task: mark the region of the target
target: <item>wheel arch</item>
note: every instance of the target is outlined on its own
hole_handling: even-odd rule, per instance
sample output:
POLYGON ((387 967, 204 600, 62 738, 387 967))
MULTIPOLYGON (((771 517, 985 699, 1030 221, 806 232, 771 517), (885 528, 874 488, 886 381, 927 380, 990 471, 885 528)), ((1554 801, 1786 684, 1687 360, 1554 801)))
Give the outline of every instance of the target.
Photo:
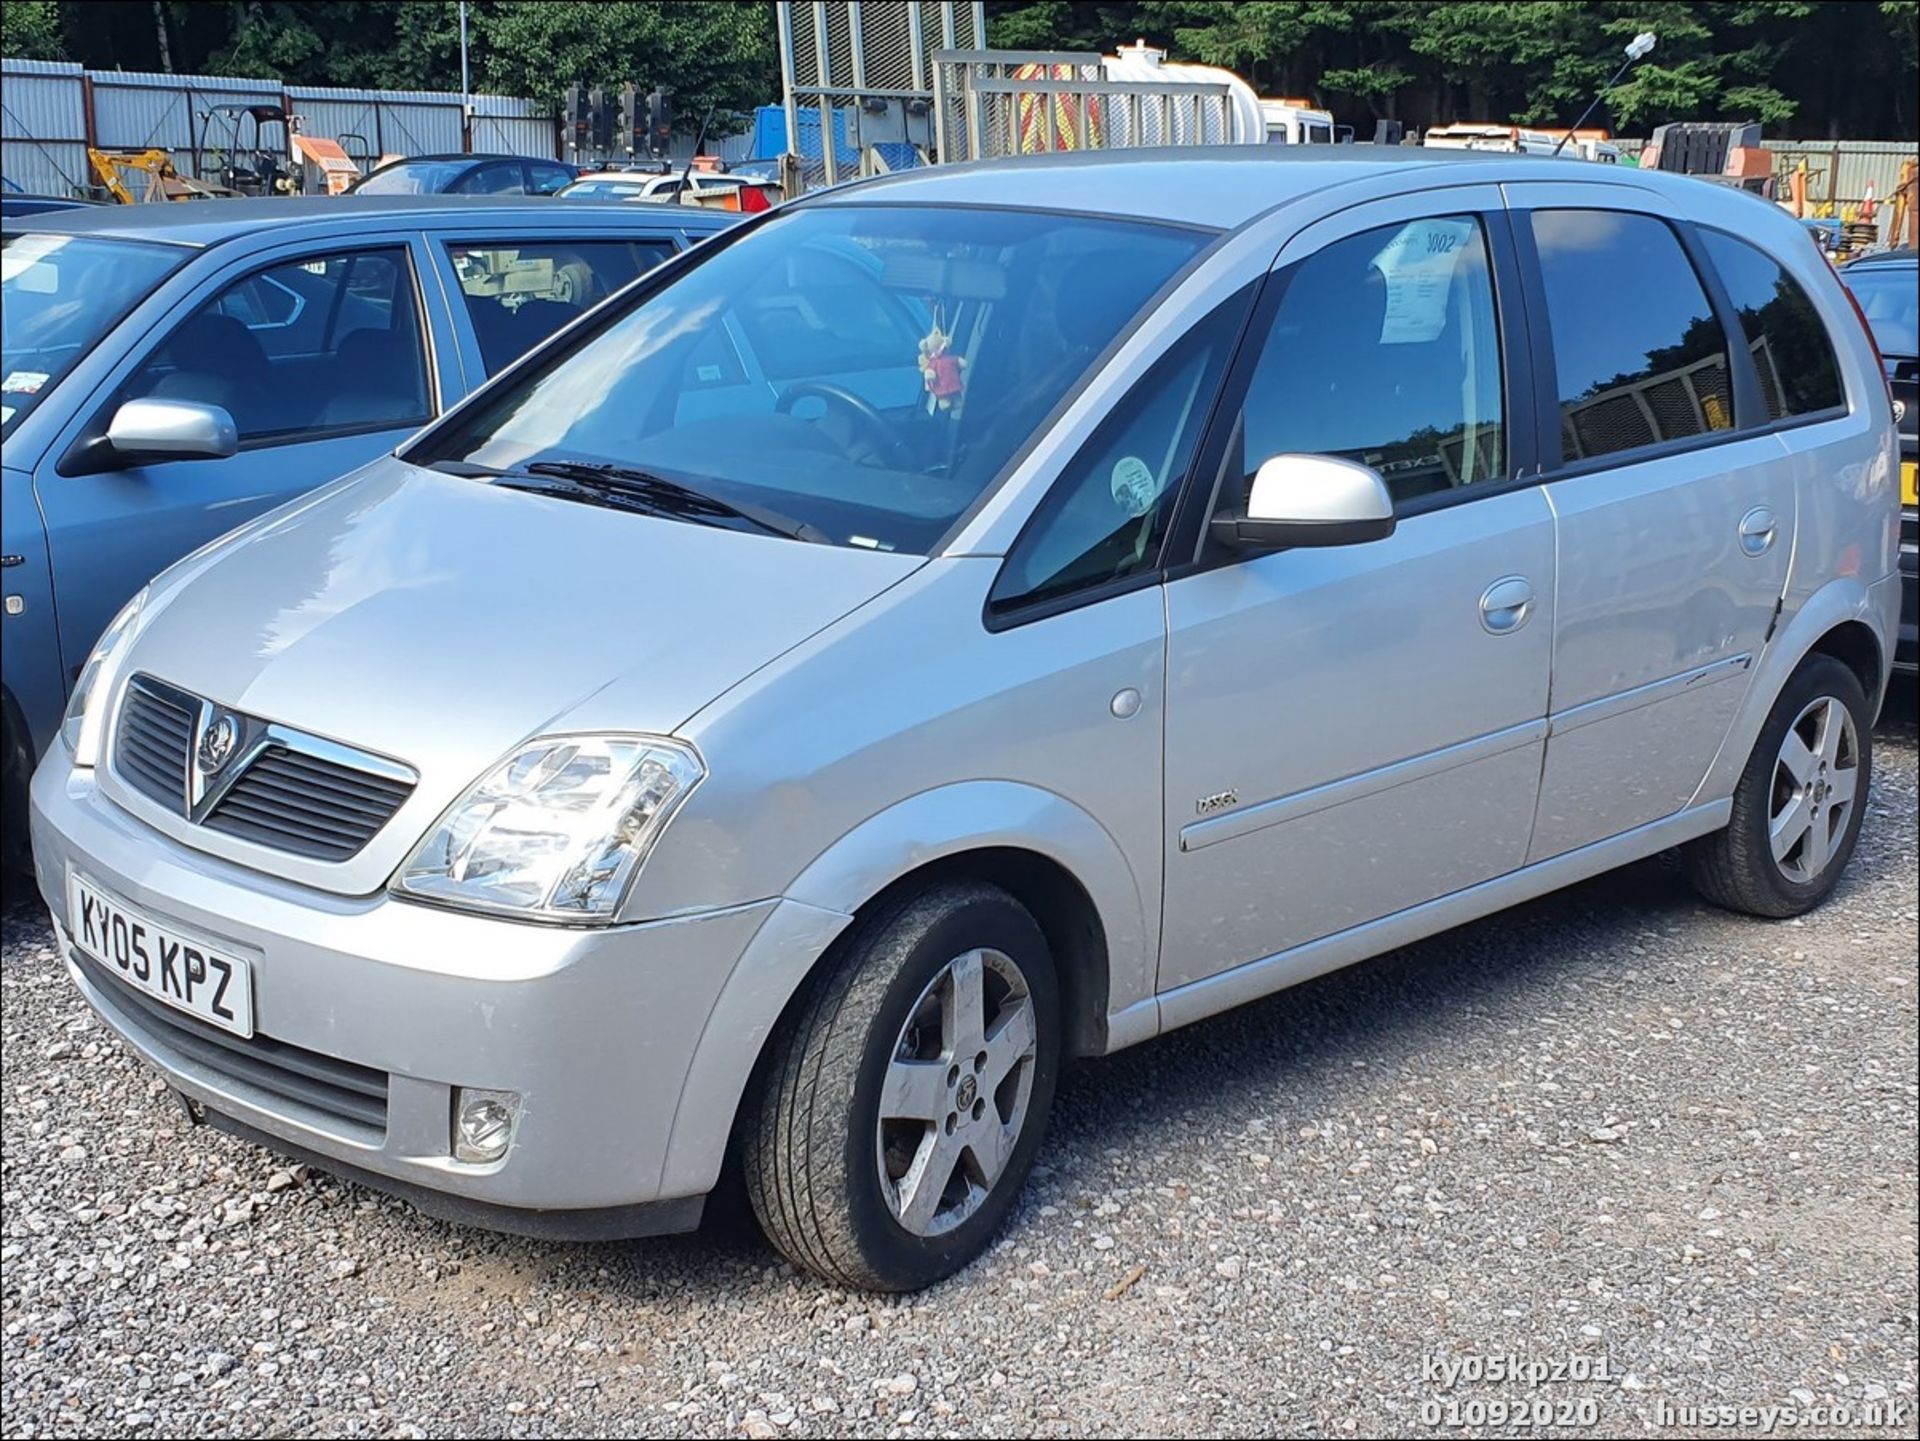
POLYGON ((1795 611, 1756 661, 1756 672, 1741 709, 1691 803, 1698 804, 1730 797, 1767 717, 1788 680, 1811 654, 1826 654, 1846 664, 1860 679, 1872 712, 1876 711, 1887 687, 1891 649, 1885 631, 1886 619, 1871 587, 1854 577, 1840 577, 1827 583, 1795 611))
POLYGON ((1108 1012, 1151 991, 1154 961, 1141 891, 1116 842, 1092 817, 1058 795, 1007 782, 972 782, 923 793, 871 818, 840 839, 797 877, 730 974, 690 1062, 662 1172, 660 1195, 694 1194, 711 1188, 719 1175, 743 1101, 767 1051, 767 1041, 787 1019, 818 966, 831 963, 839 940, 857 916, 914 888, 955 876, 986 880, 1007 890, 1033 913, 1055 957, 1062 993, 1068 1055, 1098 1054, 1106 1050, 1108 1012))

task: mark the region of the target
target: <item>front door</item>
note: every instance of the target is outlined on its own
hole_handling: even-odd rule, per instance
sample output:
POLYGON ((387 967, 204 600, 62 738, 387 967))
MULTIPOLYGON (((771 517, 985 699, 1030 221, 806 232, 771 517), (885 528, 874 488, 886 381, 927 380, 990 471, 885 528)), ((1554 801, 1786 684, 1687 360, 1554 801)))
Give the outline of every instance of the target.
POLYGON ((1498 191, 1479 186, 1363 206, 1303 231, 1281 252, 1225 401, 1240 416, 1220 442, 1220 508, 1238 509, 1254 470, 1275 453, 1330 453, 1370 465, 1387 478, 1400 517, 1395 535, 1372 543, 1245 556, 1203 549, 1197 570, 1168 582, 1165 907, 1160 986, 1162 994, 1505 873, 1523 864, 1536 795, 1545 725, 1555 587, 1553 515, 1540 488, 1516 477, 1527 457, 1513 446, 1514 395, 1505 370, 1525 363, 1509 237, 1498 191))
POLYGON ((412 246, 399 238, 363 247, 296 251, 225 276, 197 299, 180 319, 145 342, 83 412, 76 432, 51 448, 34 477, 44 519, 58 604, 61 651, 69 680, 106 624, 141 584, 187 553, 287 499, 346 474, 387 452, 437 411, 412 246), (102 435, 119 403, 148 396, 217 404, 233 417, 241 444, 235 456, 104 468, 75 463, 87 436, 102 435))

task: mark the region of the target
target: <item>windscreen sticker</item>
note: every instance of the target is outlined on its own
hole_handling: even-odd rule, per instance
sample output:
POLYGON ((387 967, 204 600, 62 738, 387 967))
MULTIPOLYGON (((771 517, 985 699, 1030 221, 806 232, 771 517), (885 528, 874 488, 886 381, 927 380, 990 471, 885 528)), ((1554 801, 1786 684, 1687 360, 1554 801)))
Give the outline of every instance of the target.
POLYGON ((1142 459, 1136 456, 1128 455, 1120 458, 1112 468, 1110 480, 1113 497, 1117 505, 1130 517, 1138 518, 1145 515, 1152 507, 1158 496, 1159 489, 1152 468, 1142 459))
POLYGON ((0 390, 8 393, 36 395, 49 378, 49 373, 20 370, 9 373, 0 385, 0 390))
POLYGON ((1466 219, 1433 219, 1413 222, 1403 227, 1371 261, 1387 282, 1387 303, 1378 341, 1382 345, 1427 343, 1437 338, 1445 328, 1447 305, 1459 254, 1472 242, 1474 222, 1466 219))

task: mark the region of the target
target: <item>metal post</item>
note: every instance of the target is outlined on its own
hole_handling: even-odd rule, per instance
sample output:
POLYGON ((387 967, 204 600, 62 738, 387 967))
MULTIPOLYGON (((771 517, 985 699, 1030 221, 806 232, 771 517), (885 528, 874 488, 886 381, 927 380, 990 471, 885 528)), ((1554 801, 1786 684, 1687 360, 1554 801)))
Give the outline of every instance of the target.
POLYGON ((912 55, 913 67, 911 84, 917 89, 933 88, 926 72, 927 57, 924 52, 924 30, 921 6, 917 3, 908 5, 909 44, 912 55))
POLYGON ((786 153, 798 156, 799 147, 797 107, 794 91, 797 78, 794 72, 795 59, 791 4, 779 4, 775 6, 779 37, 786 129, 786 153))
MULTIPOLYGON (((830 85, 829 56, 830 27, 825 0, 816 0, 813 6, 815 33, 817 84, 823 88, 830 85)), ((829 186, 837 183, 837 167, 832 123, 833 117, 832 105, 828 97, 822 95, 818 101, 821 123, 821 144, 824 166, 824 179, 829 186)))
POLYGON ((458 8, 462 95, 462 140, 464 153, 472 153, 472 125, 473 111, 470 82, 468 27, 468 5, 465 0, 460 0, 458 8))

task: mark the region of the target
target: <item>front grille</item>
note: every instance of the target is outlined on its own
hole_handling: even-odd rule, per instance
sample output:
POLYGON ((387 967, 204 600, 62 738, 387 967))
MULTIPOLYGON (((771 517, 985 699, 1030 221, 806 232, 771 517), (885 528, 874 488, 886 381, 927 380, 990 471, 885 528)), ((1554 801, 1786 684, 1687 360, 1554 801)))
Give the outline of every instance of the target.
POLYGON ((337 861, 352 857, 374 836, 411 793, 412 785, 271 744, 242 774, 205 819, 206 827, 266 846, 318 859, 337 861))
MULTIPOLYGON (((384 760, 250 717, 235 716, 244 737, 224 793, 210 780, 212 807, 196 817, 207 828, 284 852, 330 862, 345 861, 360 852, 413 792, 412 774, 384 760)), ((146 676, 133 676, 128 685, 114 741, 115 768, 127 784, 176 815, 189 815, 187 783, 195 742, 195 723, 203 704, 199 698, 146 676)))
POLYGON ((123 778, 141 792, 176 814, 184 814, 186 773, 191 747, 194 712, 180 699, 134 680, 129 684, 120 715, 115 750, 116 766, 123 778))
POLYGON ((289 1100, 338 1121, 384 1134, 388 1119, 388 1073, 283 1042, 259 1033, 247 1039, 222 1030, 164 1004, 111 975, 108 970, 76 947, 69 952, 72 960, 96 991, 103 995, 122 1021, 148 1044, 274 1096, 289 1100))

